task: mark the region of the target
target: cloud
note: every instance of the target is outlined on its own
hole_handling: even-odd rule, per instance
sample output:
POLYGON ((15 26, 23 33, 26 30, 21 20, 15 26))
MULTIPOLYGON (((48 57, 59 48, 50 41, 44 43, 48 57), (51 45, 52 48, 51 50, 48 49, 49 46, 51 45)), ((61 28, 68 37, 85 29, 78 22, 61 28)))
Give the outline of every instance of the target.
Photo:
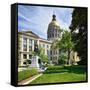
POLYGON ((45 39, 47 38, 47 34, 48 24, 51 22, 52 18, 53 11, 56 16, 57 20, 60 24, 60 27, 65 29, 69 29, 68 28, 71 22, 72 17, 71 19, 71 14, 73 10, 73 8, 66 8, 50 7, 45 7, 41 6, 35 7, 37 6, 31 6, 19 5, 18 8, 18 30, 31 30, 35 33, 42 38, 46 38, 45 39))

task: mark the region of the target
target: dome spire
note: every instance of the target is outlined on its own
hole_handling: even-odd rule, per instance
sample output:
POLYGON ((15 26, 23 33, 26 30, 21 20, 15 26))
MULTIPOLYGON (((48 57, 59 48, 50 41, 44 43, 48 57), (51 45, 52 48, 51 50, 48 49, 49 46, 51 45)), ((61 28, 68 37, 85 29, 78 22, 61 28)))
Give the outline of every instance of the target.
POLYGON ((54 13, 53 15, 52 18, 53 16, 52 21, 56 21, 56 15, 54 13))

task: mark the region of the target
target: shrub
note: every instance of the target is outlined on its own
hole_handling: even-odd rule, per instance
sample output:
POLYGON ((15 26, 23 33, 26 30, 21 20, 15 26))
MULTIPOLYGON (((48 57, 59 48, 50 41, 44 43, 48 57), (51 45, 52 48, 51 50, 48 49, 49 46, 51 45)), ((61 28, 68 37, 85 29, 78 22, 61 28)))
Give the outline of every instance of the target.
POLYGON ((67 63, 67 56, 65 55, 60 55, 58 60, 58 64, 62 65, 67 63))
POLYGON ((58 73, 68 72, 71 73, 85 73, 86 71, 86 66, 74 65, 72 66, 51 66, 46 69, 44 73, 45 74, 58 73))
POLYGON ((45 74, 48 73, 46 74, 50 73, 48 74, 53 73, 61 73, 66 71, 68 71, 64 69, 64 66, 49 66, 45 72, 44 71, 45 74))
POLYGON ((73 65, 71 66, 64 66, 65 70, 66 68, 69 72, 78 73, 76 72, 81 73, 85 73, 86 72, 86 68, 88 67, 81 65, 73 65))
POLYGON ((34 68, 26 70, 25 70, 18 72, 18 81, 20 81, 28 78, 34 75, 38 74, 38 71, 34 68))

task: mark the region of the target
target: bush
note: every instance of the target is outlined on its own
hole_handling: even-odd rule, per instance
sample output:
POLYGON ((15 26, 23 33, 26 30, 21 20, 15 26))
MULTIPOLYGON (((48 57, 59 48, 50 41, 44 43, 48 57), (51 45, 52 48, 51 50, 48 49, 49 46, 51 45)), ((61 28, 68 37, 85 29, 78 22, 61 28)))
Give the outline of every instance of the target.
POLYGON ((28 78, 39 73, 38 72, 37 70, 33 68, 33 69, 24 70, 19 72, 18 73, 18 81, 20 81, 28 78))
POLYGON ((81 73, 85 73, 86 71, 86 69, 87 67, 83 65, 73 65, 71 66, 64 66, 64 68, 68 70, 69 72, 78 73, 76 72, 81 73))
POLYGON ((87 61, 83 60, 82 60, 77 63, 80 65, 87 65, 87 61))
POLYGON ((66 71, 68 71, 64 69, 64 66, 49 66, 45 72, 44 73, 44 74, 48 73, 46 74, 50 73, 48 74, 53 73, 61 73, 66 71))
POLYGON ((46 69, 49 70, 55 70, 63 68, 65 66, 61 66, 57 65, 59 66, 50 66, 46 69))
POLYGON ((71 66, 51 66, 46 69, 44 73, 45 74, 59 73, 67 72, 72 73, 85 73, 86 72, 86 68, 88 67, 84 66, 78 65, 75 65, 71 66))
POLYGON ((63 55, 60 55, 58 60, 58 64, 62 65, 65 64, 66 64, 67 60, 67 56, 63 55))

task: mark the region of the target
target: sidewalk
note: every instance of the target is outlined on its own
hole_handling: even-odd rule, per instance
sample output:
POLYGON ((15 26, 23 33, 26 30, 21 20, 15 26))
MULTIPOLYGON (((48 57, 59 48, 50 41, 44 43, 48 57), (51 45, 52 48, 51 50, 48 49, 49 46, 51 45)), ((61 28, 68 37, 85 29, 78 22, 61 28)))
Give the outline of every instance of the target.
POLYGON ((42 72, 41 74, 35 75, 31 77, 26 79, 19 82, 18 85, 24 85, 28 84, 34 80, 42 75, 42 72))

